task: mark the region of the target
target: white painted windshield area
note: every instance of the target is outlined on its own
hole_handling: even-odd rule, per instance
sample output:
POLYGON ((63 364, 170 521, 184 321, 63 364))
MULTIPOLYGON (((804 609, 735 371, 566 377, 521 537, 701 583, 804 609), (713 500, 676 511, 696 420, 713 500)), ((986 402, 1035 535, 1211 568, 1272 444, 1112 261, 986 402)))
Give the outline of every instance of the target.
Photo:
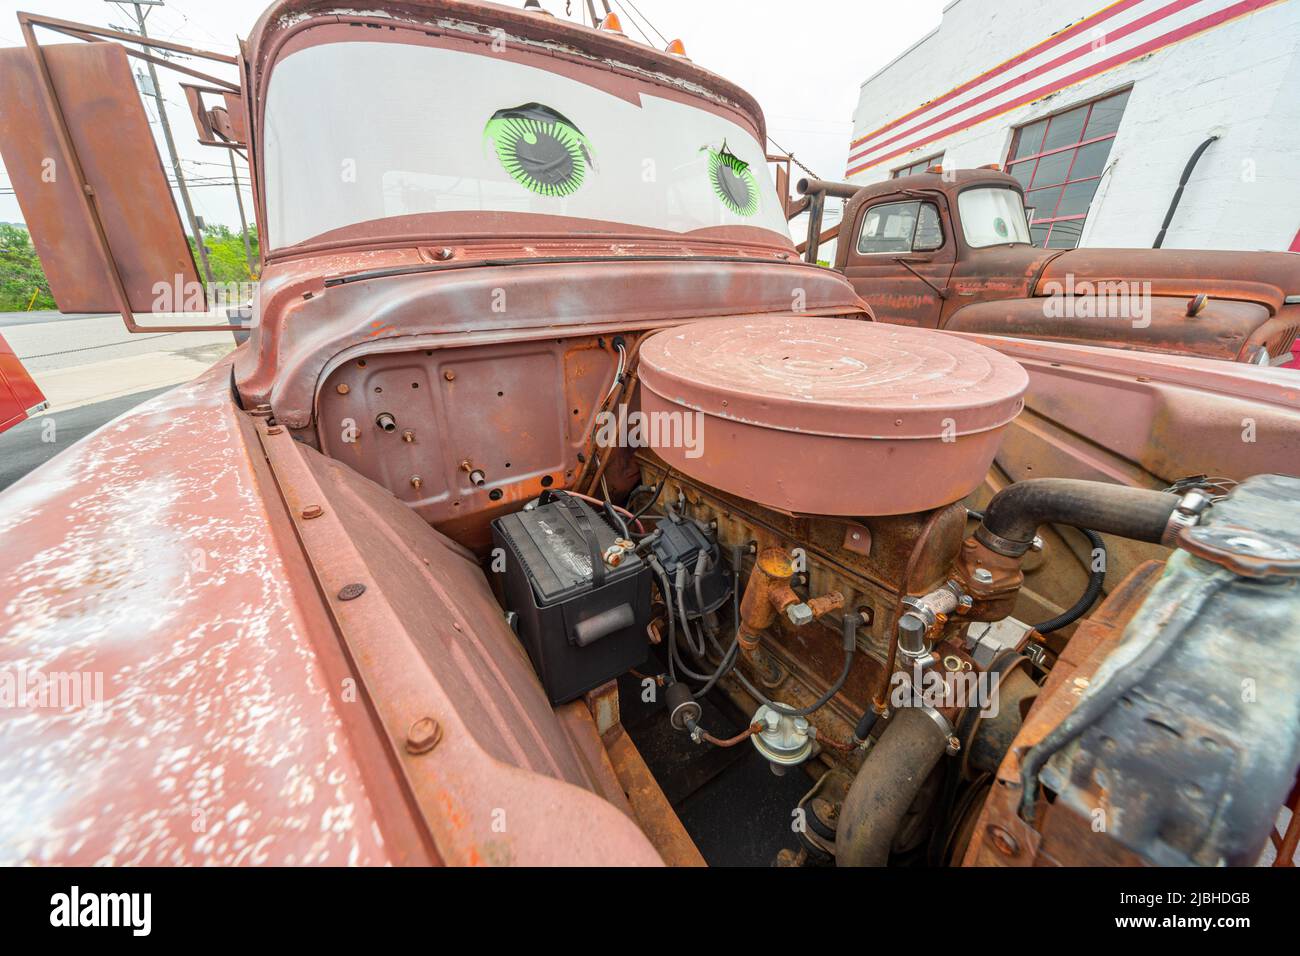
POLYGON ((1029 232, 1022 201, 1019 194, 1011 189, 999 187, 967 189, 959 194, 958 203, 963 233, 967 244, 972 247, 983 247, 1001 244, 1029 243, 1029 232))
MULTIPOLYGON (((398 42, 339 42, 304 48, 277 63, 270 79, 265 113, 263 154, 269 248, 290 246, 346 226, 413 214, 490 211, 570 217, 685 234, 718 226, 757 226, 788 240, 789 233, 759 143, 746 129, 714 113, 644 92, 634 103, 578 81, 492 56, 398 42)), ((619 230, 595 225, 590 232, 619 230)))

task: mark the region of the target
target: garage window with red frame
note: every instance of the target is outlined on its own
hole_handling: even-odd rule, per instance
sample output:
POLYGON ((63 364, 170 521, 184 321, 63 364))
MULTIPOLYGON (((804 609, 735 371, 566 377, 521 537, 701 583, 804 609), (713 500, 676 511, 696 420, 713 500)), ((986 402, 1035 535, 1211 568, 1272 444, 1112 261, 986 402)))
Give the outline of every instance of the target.
POLYGON ((1005 170, 1017 178, 1025 188, 1025 205, 1030 214, 1031 241, 1037 246, 1049 248, 1073 248, 1077 246, 1090 205, 1100 182, 1130 91, 1125 90, 1017 128, 1014 134, 1005 170))
POLYGON ((932 166, 943 164, 944 153, 940 153, 893 170, 890 177, 895 179, 925 172, 932 166))

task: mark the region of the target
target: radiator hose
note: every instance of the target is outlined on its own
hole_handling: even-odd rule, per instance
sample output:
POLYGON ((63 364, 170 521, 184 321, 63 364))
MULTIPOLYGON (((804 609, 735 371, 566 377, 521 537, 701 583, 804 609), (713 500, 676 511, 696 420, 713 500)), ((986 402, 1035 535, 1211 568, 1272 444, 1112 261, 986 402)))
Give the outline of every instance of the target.
POLYGON ((975 533, 978 540, 993 551, 1013 557, 1023 555, 1030 547, 1037 528, 1044 523, 1064 524, 1151 543, 1161 543, 1170 524, 1170 517, 1183 500, 1177 494, 1108 483, 1074 479, 1040 478, 1016 482, 994 495, 984 511, 983 520, 975 533))

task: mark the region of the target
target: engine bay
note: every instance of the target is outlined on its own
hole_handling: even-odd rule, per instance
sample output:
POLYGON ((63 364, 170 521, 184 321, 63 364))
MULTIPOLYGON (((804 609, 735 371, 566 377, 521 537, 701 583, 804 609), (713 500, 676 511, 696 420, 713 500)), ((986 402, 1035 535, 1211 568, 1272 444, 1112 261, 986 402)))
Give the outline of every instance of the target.
MULTIPOLYGON (((1033 865, 1093 862, 1213 864, 1258 857, 1300 762, 1300 734, 1271 722, 1275 760, 1264 759, 1264 742, 1241 733, 1256 712, 1209 687, 1223 672, 1190 668, 1171 684, 1170 608, 1205 600, 1228 606, 1237 661, 1281 634, 1277 607, 1295 608, 1300 546, 1277 529, 1276 507, 1298 491, 1296 479, 1261 475, 1238 486, 1197 475, 1163 489, 1047 475, 1000 482, 994 462, 1006 429, 1022 411, 1028 380, 1020 364, 990 348, 941 333, 829 316, 704 320, 653 331, 390 353, 354 349, 324 373, 315 423, 295 436, 377 482, 474 555, 553 707, 578 701, 616 713, 675 808, 703 850, 722 815, 743 830, 747 816, 775 819, 765 841, 724 840, 713 862, 794 865, 1033 865), (1162 810, 1152 811, 1142 794, 1154 785, 1174 788, 1162 810), (1099 730, 1135 708, 1137 730, 1099 730), (1241 785, 1262 796, 1248 805, 1230 796, 1241 785), (1202 747, 1222 758, 1209 782, 1202 747), (1268 591, 1267 614, 1251 593, 1268 591)), ((1178 624, 1180 653, 1224 654, 1199 617, 1178 624)))

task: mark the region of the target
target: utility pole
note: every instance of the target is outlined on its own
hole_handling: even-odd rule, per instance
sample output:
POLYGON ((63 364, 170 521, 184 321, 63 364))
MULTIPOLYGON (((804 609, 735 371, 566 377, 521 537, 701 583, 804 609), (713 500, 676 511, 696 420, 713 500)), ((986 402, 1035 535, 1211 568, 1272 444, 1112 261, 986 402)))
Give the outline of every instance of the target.
MULTIPOLYGON (((173 137, 155 66, 152 61, 146 61, 161 125, 183 207, 194 238, 205 278, 210 285, 214 281, 198 220, 195 214, 173 137)), ((147 38, 143 5, 162 6, 164 0, 142 0, 132 3, 141 37, 147 38)))
POLYGON ((244 247, 250 276, 253 276, 255 262, 252 254, 247 222, 242 197, 239 178, 235 161, 235 150, 232 148, 228 150, 234 188, 239 214, 244 247))

